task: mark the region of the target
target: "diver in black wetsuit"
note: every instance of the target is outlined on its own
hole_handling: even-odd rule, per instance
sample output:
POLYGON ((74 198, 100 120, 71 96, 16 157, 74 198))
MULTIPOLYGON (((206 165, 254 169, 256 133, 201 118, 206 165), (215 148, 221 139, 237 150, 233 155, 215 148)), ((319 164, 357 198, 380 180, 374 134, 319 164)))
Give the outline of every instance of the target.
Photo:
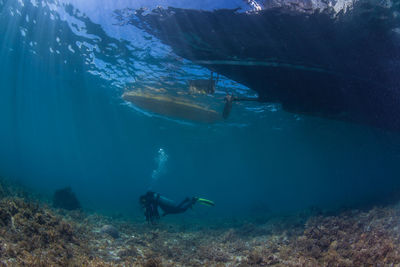
POLYGON ((185 198, 182 202, 178 204, 171 200, 164 197, 157 193, 149 191, 144 195, 140 196, 139 200, 140 204, 144 210, 144 213, 146 217, 147 222, 154 224, 160 217, 158 210, 159 207, 164 212, 162 216, 169 214, 176 214, 185 212, 189 208, 191 208, 194 204, 198 202, 210 206, 216 205, 211 201, 206 199, 196 197, 188 198, 190 197, 185 198))

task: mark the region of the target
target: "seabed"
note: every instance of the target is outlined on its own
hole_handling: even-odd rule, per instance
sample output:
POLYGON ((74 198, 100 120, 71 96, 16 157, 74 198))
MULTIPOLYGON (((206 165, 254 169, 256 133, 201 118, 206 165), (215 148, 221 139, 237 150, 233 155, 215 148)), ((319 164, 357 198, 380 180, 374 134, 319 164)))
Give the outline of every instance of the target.
POLYGON ((366 210, 350 209, 331 215, 314 212, 306 212, 251 222, 244 220, 220 221, 213 224, 160 222, 156 227, 144 223, 125 219, 117 219, 94 213, 56 209, 19 188, 3 182, 0 185, 0 266, 243 266, 398 266, 400 262, 400 208, 399 204, 370 208, 366 210), (106 225, 111 225, 119 231, 119 238, 114 238, 100 229, 106 225))

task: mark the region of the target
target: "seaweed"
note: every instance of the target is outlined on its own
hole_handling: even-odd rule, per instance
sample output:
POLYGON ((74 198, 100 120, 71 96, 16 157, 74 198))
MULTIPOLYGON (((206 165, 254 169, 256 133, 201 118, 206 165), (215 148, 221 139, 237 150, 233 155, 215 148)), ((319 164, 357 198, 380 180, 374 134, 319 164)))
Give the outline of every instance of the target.
POLYGON ((231 222, 225 220, 224 224, 199 224, 182 226, 182 223, 172 222, 151 227, 144 222, 140 223, 104 216, 94 213, 88 214, 81 210, 52 209, 43 203, 21 198, 12 194, 0 200, 0 265, 23 266, 181 266, 350 266, 400 265, 400 232, 398 226, 400 211, 398 206, 377 207, 367 210, 350 209, 330 215, 326 213, 316 213, 303 216, 296 214, 272 218, 262 223, 250 223, 245 219, 236 218, 231 222), (111 225, 117 230, 119 238, 114 238, 102 231, 102 227, 111 225))

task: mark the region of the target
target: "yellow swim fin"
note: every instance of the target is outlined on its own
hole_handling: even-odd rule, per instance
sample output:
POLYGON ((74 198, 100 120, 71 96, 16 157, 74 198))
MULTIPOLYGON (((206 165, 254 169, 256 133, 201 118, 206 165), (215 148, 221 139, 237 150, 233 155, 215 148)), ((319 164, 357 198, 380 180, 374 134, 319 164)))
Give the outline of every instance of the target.
POLYGON ((209 206, 215 206, 215 203, 213 201, 206 199, 202 198, 198 198, 197 201, 202 204, 209 206))

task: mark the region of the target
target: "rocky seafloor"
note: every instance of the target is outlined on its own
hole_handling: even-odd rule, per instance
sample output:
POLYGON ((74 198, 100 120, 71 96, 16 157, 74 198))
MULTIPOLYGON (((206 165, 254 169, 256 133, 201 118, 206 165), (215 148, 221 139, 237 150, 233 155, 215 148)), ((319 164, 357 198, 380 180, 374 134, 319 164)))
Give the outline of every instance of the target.
POLYGON ((0 266, 391 266, 400 265, 400 205, 390 205, 365 210, 349 209, 333 215, 302 213, 285 216, 278 216, 257 222, 253 222, 242 220, 220 221, 213 224, 162 222, 154 227, 142 222, 112 218, 94 213, 87 213, 80 211, 67 211, 52 208, 44 202, 40 202, 20 192, 12 192, 2 184, 0 191, 0 266))

